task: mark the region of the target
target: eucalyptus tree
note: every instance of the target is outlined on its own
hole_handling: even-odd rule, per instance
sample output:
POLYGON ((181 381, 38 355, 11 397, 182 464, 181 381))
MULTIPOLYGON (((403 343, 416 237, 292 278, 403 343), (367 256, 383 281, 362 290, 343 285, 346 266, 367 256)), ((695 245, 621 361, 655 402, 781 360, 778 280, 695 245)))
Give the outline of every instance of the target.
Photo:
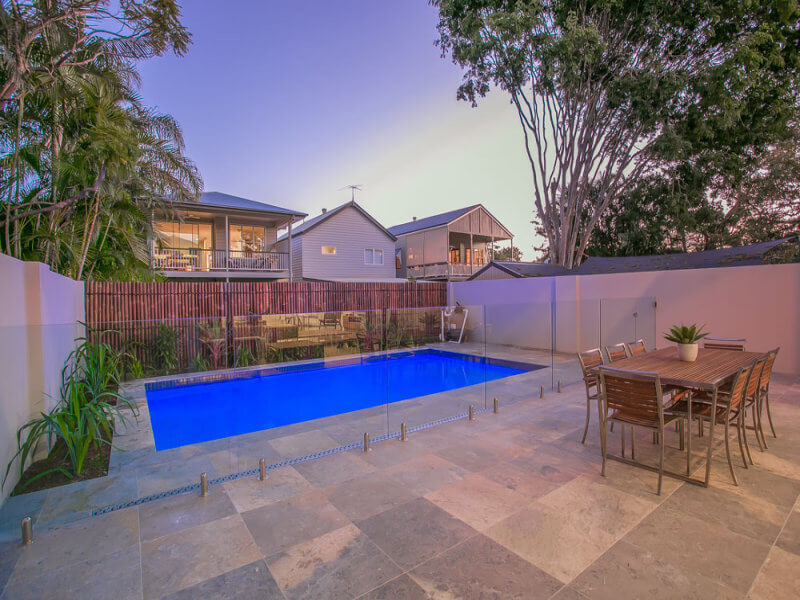
POLYGON ((166 198, 190 200, 198 196, 202 183, 194 166, 184 155, 184 142, 177 122, 143 105, 137 91, 140 83, 134 60, 170 50, 181 54, 189 41, 189 35, 180 24, 175 0, 106 2, 73 0, 61 2, 3 2, 0 15, 4 27, 0 81, 3 93, 0 117, 2 217, 2 249, 13 256, 42 260, 58 271, 79 278, 136 277, 146 273, 145 237, 151 208, 166 198))
POLYGON ((645 178, 655 178, 679 164, 693 165, 700 145, 706 144, 705 160, 715 160, 710 140, 722 145, 726 158, 761 151, 765 145, 785 135, 790 121, 797 114, 798 8, 794 0, 705 0, 692 3, 670 0, 430 0, 439 9, 439 46, 466 72, 457 97, 475 104, 494 87, 505 91, 516 108, 533 179, 535 218, 548 243, 549 259, 569 268, 581 262, 594 230, 611 201, 628 193, 645 178), (749 127, 760 135, 751 137, 730 135, 732 129, 749 127))

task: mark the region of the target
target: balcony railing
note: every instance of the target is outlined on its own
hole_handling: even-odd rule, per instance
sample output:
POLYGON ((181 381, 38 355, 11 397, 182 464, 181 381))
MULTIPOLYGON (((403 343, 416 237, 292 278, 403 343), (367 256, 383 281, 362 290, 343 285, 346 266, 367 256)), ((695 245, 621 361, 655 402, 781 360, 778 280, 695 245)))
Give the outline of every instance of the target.
POLYGON ((261 271, 273 272, 288 271, 289 265, 289 253, 229 250, 182 248, 160 248, 153 251, 153 269, 161 271, 261 271))
POLYGON ((416 266, 409 266, 407 269, 407 275, 418 279, 427 278, 437 278, 441 279, 460 278, 465 278, 470 276, 485 266, 482 264, 478 265, 441 263, 416 266))

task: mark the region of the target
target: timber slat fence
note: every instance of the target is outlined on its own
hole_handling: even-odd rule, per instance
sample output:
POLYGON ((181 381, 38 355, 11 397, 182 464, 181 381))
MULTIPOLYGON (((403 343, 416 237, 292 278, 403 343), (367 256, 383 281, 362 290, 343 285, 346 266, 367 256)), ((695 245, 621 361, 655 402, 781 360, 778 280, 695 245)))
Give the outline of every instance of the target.
POLYGON ((192 360, 202 354, 208 359, 210 344, 202 338, 217 335, 208 332, 214 329, 227 339, 220 356, 210 361, 213 368, 232 363, 231 355, 244 317, 255 315, 291 315, 299 313, 329 313, 345 311, 382 311, 446 306, 446 283, 256 282, 86 282, 86 324, 94 332, 111 331, 116 333, 101 336, 119 350, 134 353, 143 364, 161 368, 154 348, 162 324, 175 331, 177 336, 177 371, 193 370, 192 360))
POLYGON ((109 324, 119 322, 185 319, 190 318, 224 318, 234 316, 361 310, 390 309, 445 306, 446 302, 446 283, 434 283, 264 282, 149 282, 140 283, 118 282, 86 282, 86 316, 88 325, 109 324))

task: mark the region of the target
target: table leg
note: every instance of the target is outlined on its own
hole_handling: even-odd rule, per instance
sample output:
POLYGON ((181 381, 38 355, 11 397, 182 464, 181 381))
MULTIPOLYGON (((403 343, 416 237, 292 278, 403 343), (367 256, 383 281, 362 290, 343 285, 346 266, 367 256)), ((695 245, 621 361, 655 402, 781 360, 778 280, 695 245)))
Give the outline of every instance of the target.
POLYGON ((692 455, 691 434, 692 410, 692 400, 691 393, 689 393, 688 398, 687 425, 686 429, 687 435, 686 447, 687 453, 687 476, 691 476, 691 459, 692 455))
POLYGON ((712 407, 710 419, 710 429, 708 439, 708 444, 707 459, 706 472, 704 486, 708 488, 710 480, 711 466, 713 447, 714 431, 715 433, 716 415, 718 389, 715 387, 713 391, 712 400, 712 407))

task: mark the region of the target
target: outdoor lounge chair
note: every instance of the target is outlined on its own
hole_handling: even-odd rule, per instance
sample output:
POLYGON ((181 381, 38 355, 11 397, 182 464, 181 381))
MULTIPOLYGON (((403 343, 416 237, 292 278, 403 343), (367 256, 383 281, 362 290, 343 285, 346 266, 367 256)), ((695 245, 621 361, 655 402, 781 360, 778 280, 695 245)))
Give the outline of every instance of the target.
POLYGON ((732 351, 745 351, 745 345, 747 340, 744 338, 716 338, 706 337, 704 340, 703 347, 707 349, 734 350, 732 351))
POLYGON ((666 424, 684 418, 665 407, 659 374, 636 371, 629 371, 606 366, 599 367, 600 387, 603 399, 603 412, 601 423, 602 467, 601 474, 605 477, 607 457, 629 464, 658 472, 657 494, 660 495, 662 488, 665 440, 664 430, 666 424), (659 463, 657 468, 636 461, 635 427, 645 428, 655 432, 659 445, 659 463), (605 425, 610 422, 618 422, 621 426, 621 456, 608 456, 608 432, 605 425), (625 457, 625 426, 631 426, 632 435, 631 446, 631 460, 625 457))

